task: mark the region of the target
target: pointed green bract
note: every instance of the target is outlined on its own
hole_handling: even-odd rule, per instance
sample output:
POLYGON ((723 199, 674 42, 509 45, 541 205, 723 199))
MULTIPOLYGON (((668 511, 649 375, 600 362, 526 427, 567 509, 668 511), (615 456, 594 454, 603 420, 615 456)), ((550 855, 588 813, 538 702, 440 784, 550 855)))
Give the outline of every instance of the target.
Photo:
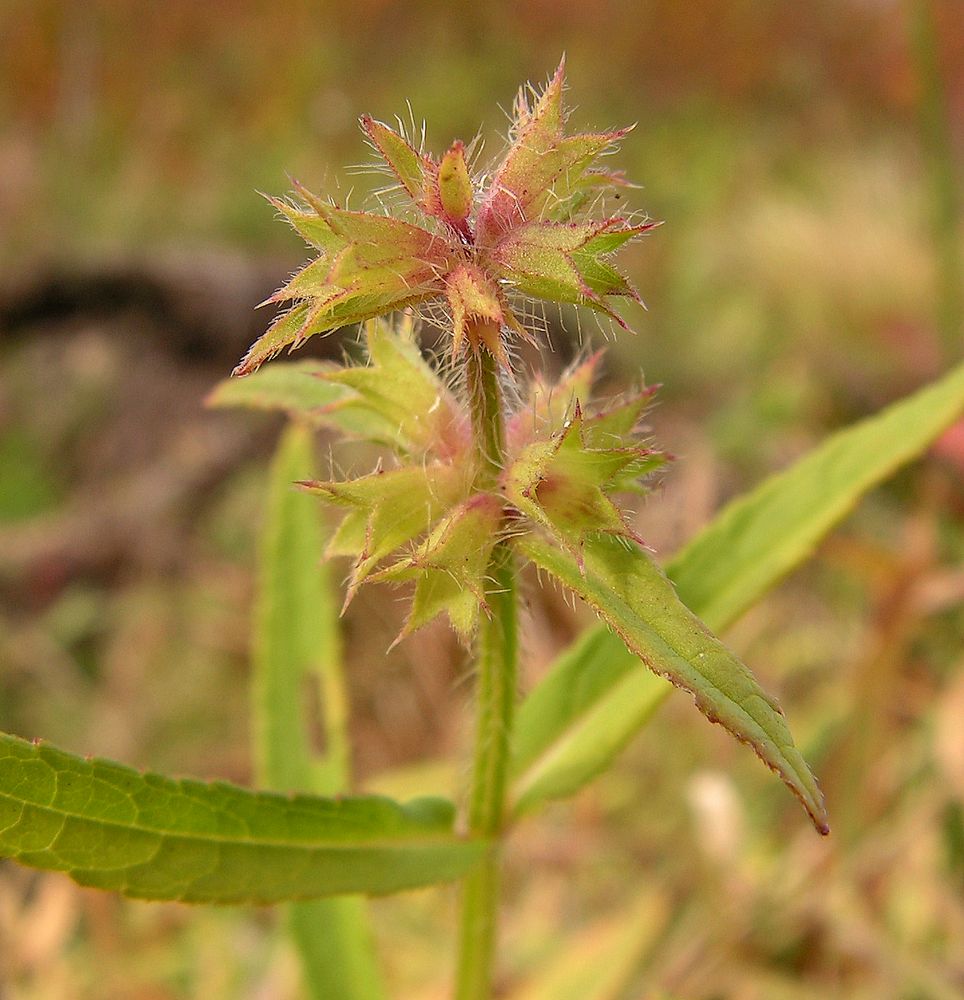
POLYGON ((285 348, 295 348, 311 336, 375 317, 412 304, 441 291, 440 276, 447 268, 447 247, 433 233, 398 219, 361 212, 348 211, 313 200, 313 208, 331 235, 320 256, 296 274, 270 301, 304 300, 282 315, 252 347, 233 374, 247 375, 285 348))
POLYGON ((361 127, 393 173, 403 188, 417 204, 423 204, 436 169, 431 159, 420 153, 400 135, 386 125, 373 119, 371 116, 365 115, 360 120, 361 127))
POLYGON ((418 302, 424 296, 419 292, 394 293, 369 293, 338 289, 328 298, 300 303, 281 315, 261 338, 255 342, 232 374, 236 376, 245 376, 255 371, 266 361, 276 356, 286 348, 294 350, 312 336, 357 323, 418 302))
POLYGON ((349 515, 354 517, 345 530, 339 530, 335 537, 336 551, 357 556, 349 587, 349 597, 382 560, 402 546, 423 534, 446 512, 466 497, 470 486, 464 469, 447 464, 434 463, 421 466, 410 466, 388 471, 379 471, 357 479, 343 482, 304 482, 302 487, 337 506, 354 508, 349 515), (351 540, 360 541, 360 514, 365 517, 364 541, 361 547, 353 551, 348 548, 351 540))
POLYGON ((404 322, 396 333, 384 320, 378 319, 366 323, 365 332, 369 364, 348 366, 327 370, 324 375, 329 382, 354 390, 326 411, 334 423, 347 419, 360 419, 379 431, 374 436, 404 453, 420 455, 432 452, 438 457, 450 459, 468 446, 467 424, 451 392, 422 357, 413 337, 411 319, 404 322))
POLYGON ((335 206, 322 204, 318 210, 333 231, 344 239, 347 245, 355 249, 360 263, 373 264, 408 256, 442 260, 445 247, 444 242, 428 230, 394 217, 367 212, 342 209, 335 206))
POLYGON ((586 418, 583 429, 583 436, 589 446, 597 448, 609 448, 618 446, 636 431, 643 414, 651 402, 654 389, 644 389, 634 393, 630 393, 586 418))
POLYGON ((268 196, 267 200, 277 209, 306 242, 324 254, 331 255, 344 248, 345 242, 343 238, 335 234, 328 222, 315 211, 306 211, 297 208, 285 201, 268 196))
POLYGON ((488 247, 495 246, 504 235, 527 221, 541 218, 543 209, 548 207, 551 212, 556 202, 567 200, 585 172, 602 152, 625 135, 625 130, 604 133, 563 136, 566 114, 563 103, 564 67, 563 61, 544 90, 530 107, 525 91, 521 91, 514 107, 515 117, 513 142, 494 175, 479 211, 476 236, 478 244, 488 247))
POLYGON ((761 689, 748 669, 679 600, 671 583, 639 547, 601 534, 585 542, 583 549, 584 569, 562 551, 531 535, 518 540, 519 547, 532 561, 582 598, 595 612, 650 669, 693 694, 697 706, 712 722, 718 722, 740 740, 750 745, 767 765, 776 771, 803 804, 820 833, 829 830, 823 798, 807 765, 795 747, 779 705, 761 689))
POLYGON ((563 222, 573 219, 582 213, 592 201, 608 193, 613 189, 636 187, 628 182, 623 171, 606 171, 593 166, 575 176, 569 175, 554 186, 551 200, 543 207, 542 216, 548 222, 563 222))
POLYGON ((33 867, 66 872, 80 884, 119 892, 138 898, 220 903, 265 903, 351 893, 384 894, 455 879, 472 867, 483 854, 485 844, 453 835, 454 808, 443 800, 420 800, 404 806, 378 797, 330 799, 251 792, 228 784, 175 780, 99 760, 85 760, 56 749, 0 733, 0 854, 33 867))
POLYGON ((622 220, 613 218, 601 223, 561 223, 531 222, 520 226, 508 234, 493 251, 493 258, 504 270, 504 277, 524 293, 552 301, 568 303, 584 303, 595 308, 603 307, 602 295, 622 295, 637 298, 635 290, 603 257, 628 240, 650 228, 648 224, 628 228, 622 220))
POLYGON ((568 547, 579 561, 585 540, 590 534, 602 531, 633 538, 635 534, 610 496, 614 488, 634 479, 657 466, 660 458, 643 449, 628 447, 603 449, 587 447, 583 431, 585 421, 578 406, 562 432, 551 441, 534 443, 523 450, 506 472, 506 494, 515 507, 535 522, 547 528, 568 547))
POLYGON ((466 641, 474 631, 480 608, 488 612, 485 596, 486 572, 493 547, 499 536, 503 514, 503 503, 491 494, 476 494, 456 508, 427 538, 410 557, 380 573, 377 580, 416 580, 416 587, 411 611, 400 638, 413 632, 444 612, 461 638, 466 641))
POLYGON ((310 335, 320 331, 322 325, 319 318, 321 311, 311 303, 303 302, 294 305, 275 319, 264 334, 252 346, 232 374, 236 376, 255 371, 263 361, 275 356, 287 347, 299 344, 310 335))

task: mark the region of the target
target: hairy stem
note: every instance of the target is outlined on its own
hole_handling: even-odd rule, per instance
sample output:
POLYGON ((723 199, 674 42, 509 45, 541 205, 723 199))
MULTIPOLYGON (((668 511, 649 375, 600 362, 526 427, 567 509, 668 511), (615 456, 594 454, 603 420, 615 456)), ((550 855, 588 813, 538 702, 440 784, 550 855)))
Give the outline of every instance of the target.
MULTIPOLYGON (((476 730, 472 779, 468 805, 468 826, 472 833, 491 839, 493 846, 489 856, 466 878, 463 889, 456 996, 459 1000, 488 1000, 491 994, 499 896, 499 842, 504 822, 507 766, 516 689, 517 631, 516 569, 509 544, 499 541, 493 550, 488 575, 492 585, 488 598, 491 614, 480 623, 477 645, 476 730)), ((478 486, 483 489, 496 486, 504 458, 504 423, 496 362, 488 352, 480 347, 469 355, 468 384, 479 467, 478 486)))

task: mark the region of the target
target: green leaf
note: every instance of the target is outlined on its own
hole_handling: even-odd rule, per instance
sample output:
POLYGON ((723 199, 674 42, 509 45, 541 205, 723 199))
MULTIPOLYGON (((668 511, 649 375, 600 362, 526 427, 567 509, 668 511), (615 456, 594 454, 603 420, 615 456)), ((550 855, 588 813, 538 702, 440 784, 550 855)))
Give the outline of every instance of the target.
POLYGON ((722 724, 735 738, 750 745, 762 760, 779 775, 799 799, 821 833, 829 832, 823 798, 809 769, 796 747, 778 704, 763 691, 750 672, 678 598, 672 584, 639 546, 600 534, 584 542, 584 573, 571 557, 543 541, 529 535, 518 540, 522 551, 540 568, 551 574, 585 601, 650 669, 693 694, 698 708, 712 721, 722 724))
POLYGON ((480 608, 490 613, 485 597, 486 575, 493 546, 498 538, 503 518, 503 503, 493 494, 477 493, 457 507, 441 521, 411 555, 378 574, 373 580, 416 580, 416 585, 410 613, 398 638, 404 638, 445 611, 455 631, 467 642, 475 629, 480 608))
MULTIPOLYGON (((275 207, 306 242, 323 253, 330 254, 336 253, 346 245, 344 239, 333 231, 330 225, 315 211, 304 211, 284 200, 268 196, 264 197, 275 207)), ((302 195, 310 202, 318 201, 310 193, 301 189, 302 195)))
POLYGON ((732 621, 786 574, 810 556, 821 539, 853 509, 859 499, 882 480, 922 453, 964 410, 964 366, 959 366, 940 380, 849 429, 839 432, 784 472, 771 477, 751 493, 732 503, 674 559, 672 573, 682 599, 720 627, 732 621))
POLYGON ((471 486, 464 469, 442 462, 417 466, 404 466, 388 471, 379 470, 366 476, 343 482, 303 482, 302 486, 331 504, 347 508, 348 512, 332 541, 331 554, 355 554, 356 560, 348 586, 350 598, 379 562, 410 541, 429 531, 446 510, 463 500, 471 486), (361 546, 352 552, 352 544, 361 546))
POLYGON ((291 362, 281 362, 261 369, 244 378, 230 378, 222 380, 208 395, 205 404, 216 408, 239 407, 261 410, 280 411, 294 415, 314 417, 324 408, 349 396, 349 391, 320 377, 336 368, 333 364, 311 360, 291 362))
POLYGON ((352 893, 382 894, 453 880, 471 868, 485 852, 485 842, 461 839, 453 833, 454 807, 445 800, 423 799, 404 805, 375 797, 331 799, 252 792, 223 782, 205 783, 142 773, 110 761, 85 759, 0 733, 0 854, 33 867, 66 872, 80 884, 119 892, 137 898, 216 903, 266 903, 352 893))
MULTIPOLYGON (((850 428, 838 432, 788 470, 769 479, 761 487, 729 506, 667 566, 681 599, 713 629, 723 629, 812 552, 814 547, 852 508, 865 493, 922 452, 964 409, 964 369, 961 365, 939 381, 850 428), (702 586, 703 574, 710 573, 716 582, 713 588, 702 586)), ((642 670, 621 641, 604 626, 588 631, 555 665, 519 708, 515 733, 513 794, 519 809, 530 809, 543 800, 570 795, 606 769, 672 690, 670 684, 642 670)))

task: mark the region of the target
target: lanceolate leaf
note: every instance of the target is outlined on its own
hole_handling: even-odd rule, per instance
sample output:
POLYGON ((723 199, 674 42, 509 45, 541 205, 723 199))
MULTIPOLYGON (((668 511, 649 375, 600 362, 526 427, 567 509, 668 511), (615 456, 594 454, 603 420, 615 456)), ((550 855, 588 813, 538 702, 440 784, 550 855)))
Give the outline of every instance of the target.
POLYGON ((712 721, 720 723, 738 739, 750 745, 766 764, 777 772, 803 804, 820 833, 829 831, 823 799, 809 768, 797 750, 779 706, 763 690, 746 667, 680 602, 672 585, 640 547, 602 534, 586 541, 583 550, 584 574, 574 559, 548 543, 531 536, 520 539, 520 546, 532 561, 582 598, 620 637, 625 645, 655 672, 692 693, 700 710, 712 721))
POLYGON ((455 879, 474 865, 485 849, 485 843, 458 838, 453 832, 454 808, 445 800, 423 799, 404 805, 376 797, 331 799, 252 792, 224 783, 204 783, 140 773, 110 761, 82 759, 48 746, 38 745, 0 733, 0 854, 34 867, 65 872, 83 885, 118 891, 137 898, 217 903, 267 903, 349 893, 383 894, 455 879))
MULTIPOLYGON (((337 607, 327 565, 321 561, 323 542, 321 511, 315 499, 294 488, 295 481, 314 474, 311 432, 303 425, 291 424, 284 433, 271 469, 268 503, 261 547, 253 663, 255 753, 261 785, 277 791, 301 791, 333 796, 347 791, 349 783, 348 709, 342 663, 337 607), (310 740, 308 707, 309 683, 317 690, 325 754, 319 757, 310 740)), ((384 996, 363 900, 354 896, 289 903, 287 920, 301 956, 304 976, 310 995, 321 1000, 376 1000, 384 996)), ((249 379, 228 384, 245 386, 249 379)))
POLYGON ((851 511, 865 493, 925 450, 964 410, 964 364, 940 380, 849 429, 836 434, 785 472, 775 475, 750 494, 733 502, 675 558, 672 574, 684 602, 700 609, 701 616, 718 623, 728 624, 795 566, 806 560, 822 537, 851 511))
MULTIPOLYGON (((834 435, 799 462, 727 508, 667 566, 667 575, 677 586, 679 597, 713 629, 722 630, 810 554, 817 543, 851 510, 861 496, 919 454, 964 411, 964 365, 938 381, 872 417, 834 435), (702 586, 704 572, 716 581, 714 587, 702 586)), ((587 632, 556 664, 522 704, 517 717, 513 793, 520 808, 531 808, 543 800, 572 794, 605 769, 671 692, 671 685, 641 669, 619 638, 603 626, 587 632)))

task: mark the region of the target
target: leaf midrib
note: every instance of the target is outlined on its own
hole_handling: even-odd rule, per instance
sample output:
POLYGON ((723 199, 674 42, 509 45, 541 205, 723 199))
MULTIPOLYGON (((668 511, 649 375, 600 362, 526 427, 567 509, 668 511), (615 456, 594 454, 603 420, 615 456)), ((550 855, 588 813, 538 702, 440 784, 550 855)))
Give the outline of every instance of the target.
POLYGON ((402 834, 397 839, 333 840, 306 841, 301 839, 279 840, 272 837, 261 838, 251 834, 243 835, 234 835, 227 833, 202 834, 195 831, 185 831, 153 826, 138 822, 124 823, 120 821, 94 817, 59 807, 32 802, 0 790, 0 798, 14 803, 21 808, 21 818, 0 830, 0 836, 12 829, 21 821, 23 809, 32 808, 61 818, 65 821, 72 820, 112 829, 137 832, 169 839, 177 839, 191 842, 245 844, 268 848, 314 850, 322 849, 343 850, 400 848, 411 844, 429 847, 450 844, 470 844, 473 840, 453 834, 434 833, 430 836, 421 836, 417 833, 402 834))

